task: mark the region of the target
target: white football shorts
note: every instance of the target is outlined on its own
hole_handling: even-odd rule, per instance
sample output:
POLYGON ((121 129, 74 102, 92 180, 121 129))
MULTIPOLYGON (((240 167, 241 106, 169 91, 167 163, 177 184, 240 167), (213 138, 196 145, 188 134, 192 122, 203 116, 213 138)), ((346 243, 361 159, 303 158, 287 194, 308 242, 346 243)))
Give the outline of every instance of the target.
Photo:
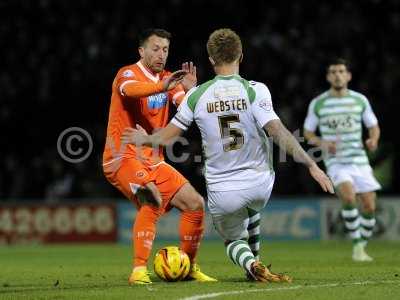
POLYGON ((375 191, 381 189, 381 186, 373 175, 373 171, 370 165, 343 164, 342 164, 333 164, 328 168, 327 173, 331 179, 335 187, 344 182, 350 182, 353 186, 356 193, 365 193, 375 191))
POLYGON ((262 210, 267 203, 270 197, 274 182, 274 173, 270 174, 263 184, 251 188, 231 191, 208 191, 208 207, 211 214, 214 226, 217 231, 224 240, 236 240, 246 238, 248 238, 247 225, 248 227, 249 219, 247 208, 257 211, 262 210))

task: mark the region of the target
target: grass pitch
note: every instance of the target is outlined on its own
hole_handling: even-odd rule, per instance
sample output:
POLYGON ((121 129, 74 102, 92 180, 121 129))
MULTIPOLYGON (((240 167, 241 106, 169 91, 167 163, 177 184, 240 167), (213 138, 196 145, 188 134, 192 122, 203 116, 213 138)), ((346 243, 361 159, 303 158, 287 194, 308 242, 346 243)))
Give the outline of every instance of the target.
MULTIPOLYGON (((127 279, 131 270, 130 261, 131 251, 129 246, 113 245, 68 245, 46 246, 20 246, 0 247, 0 299, 170 299, 267 299, 392 299, 400 299, 400 243, 373 241, 368 248, 368 253, 376 259, 371 263, 356 263, 351 261, 351 242, 263 242, 261 255, 263 262, 273 264, 272 271, 285 272, 293 277, 294 281, 290 284, 266 284, 249 282, 245 280, 243 272, 226 257, 223 245, 218 241, 207 241, 202 244, 198 260, 204 272, 219 279, 218 283, 204 283, 188 282, 166 283, 153 276, 154 284, 145 286, 127 286, 127 279)), ((162 246, 178 243, 162 242, 155 244, 154 251, 162 246)))

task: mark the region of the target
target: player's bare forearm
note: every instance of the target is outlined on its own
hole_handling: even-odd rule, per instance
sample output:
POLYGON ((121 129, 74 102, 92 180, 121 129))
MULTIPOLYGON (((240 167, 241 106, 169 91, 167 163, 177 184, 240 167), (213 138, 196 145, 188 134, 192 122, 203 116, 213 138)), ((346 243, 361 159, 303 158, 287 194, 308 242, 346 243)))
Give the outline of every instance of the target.
POLYGON ((294 160, 303 164, 307 166, 310 174, 316 182, 318 182, 321 187, 325 192, 334 193, 334 191, 332 183, 328 177, 302 148, 301 146, 292 134, 285 127, 280 120, 272 120, 265 125, 264 129, 268 132, 269 136, 273 137, 275 143, 279 145, 279 147, 288 153, 293 156, 294 160))
POLYGON ((264 128, 267 131, 268 135, 272 137, 274 141, 280 148, 293 157, 295 161, 303 164, 310 167, 316 164, 307 153, 303 149, 299 143, 291 133, 287 129, 280 120, 272 120, 265 125, 264 128))
POLYGON ((173 144, 176 140, 176 138, 180 136, 183 130, 171 123, 169 123, 166 127, 153 134, 154 135, 147 136, 148 138, 146 145, 154 145, 167 146, 173 144))
POLYGON ((182 132, 182 129, 170 123, 166 127, 151 135, 148 135, 144 129, 141 126, 137 125, 137 129, 131 128, 126 128, 123 133, 121 137, 122 143, 127 144, 133 144, 137 146, 149 146, 154 147, 163 146, 167 146, 173 143, 176 139, 182 132))
POLYGON ((369 151, 374 151, 377 149, 380 135, 380 129, 378 125, 375 125, 375 126, 368 128, 369 136, 365 143, 369 151))
POLYGON ((378 125, 368 128, 369 138, 375 140, 377 142, 379 141, 380 135, 380 127, 378 125))

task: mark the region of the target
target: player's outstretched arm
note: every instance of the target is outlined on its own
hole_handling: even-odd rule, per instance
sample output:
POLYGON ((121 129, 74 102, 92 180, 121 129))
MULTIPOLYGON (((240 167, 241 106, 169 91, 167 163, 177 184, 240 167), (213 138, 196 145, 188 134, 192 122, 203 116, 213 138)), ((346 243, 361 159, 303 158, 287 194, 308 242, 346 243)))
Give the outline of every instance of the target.
POLYGON ((131 98, 136 98, 145 97, 162 92, 170 90, 174 88, 183 81, 184 77, 189 73, 185 70, 179 70, 166 77, 161 81, 157 83, 150 82, 146 82, 134 81, 128 82, 122 86, 121 91, 122 95, 131 98))
POLYGON ((166 146, 172 144, 176 139, 184 131, 178 127, 171 123, 169 123, 166 127, 162 129, 151 135, 148 135, 146 131, 138 124, 136 129, 132 128, 126 128, 121 136, 121 140, 123 144, 133 144, 137 146, 149 146, 153 147, 166 146))
POLYGON ((268 122, 264 127, 269 136, 273 138, 274 141, 280 148, 293 157, 295 161, 303 164, 307 166, 312 177, 318 182, 322 189, 326 192, 335 193, 331 182, 329 178, 318 166, 312 159, 303 149, 295 138, 287 129, 279 119, 275 119, 268 122))
POLYGON ((174 88, 184 80, 185 76, 187 76, 188 72, 187 70, 180 70, 176 71, 169 76, 164 79, 163 82, 164 91, 166 91, 170 90, 174 88))

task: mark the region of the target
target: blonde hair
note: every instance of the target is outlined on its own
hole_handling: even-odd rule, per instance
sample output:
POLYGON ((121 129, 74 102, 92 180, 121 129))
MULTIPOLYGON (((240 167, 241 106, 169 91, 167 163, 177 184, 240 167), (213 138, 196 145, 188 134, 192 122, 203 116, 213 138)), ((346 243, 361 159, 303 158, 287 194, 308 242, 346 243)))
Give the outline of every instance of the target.
POLYGON ((232 30, 227 28, 223 28, 214 31, 209 37, 207 44, 207 48, 208 54, 212 59, 216 65, 227 64, 231 63, 240 58, 242 51, 242 45, 240 37, 232 30))

